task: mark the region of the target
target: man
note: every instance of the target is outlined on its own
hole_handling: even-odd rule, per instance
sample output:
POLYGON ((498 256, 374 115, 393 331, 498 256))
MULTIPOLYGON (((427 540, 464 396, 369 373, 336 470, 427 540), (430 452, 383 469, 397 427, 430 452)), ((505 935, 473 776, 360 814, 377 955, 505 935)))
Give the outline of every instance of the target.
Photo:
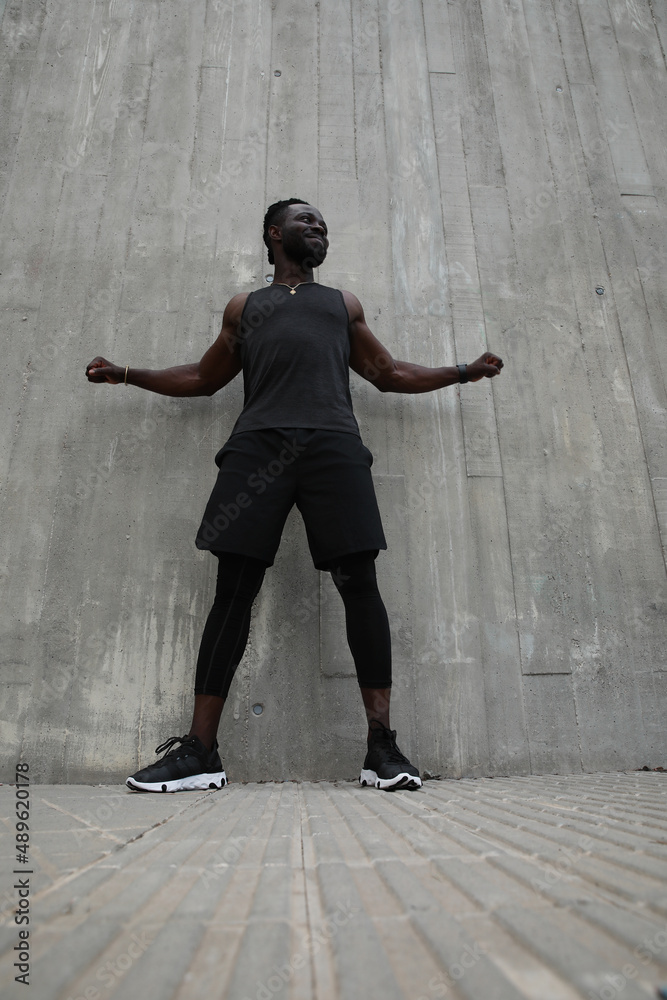
POLYGON ((216 739, 222 709, 248 637, 251 608, 267 567, 272 565, 289 509, 296 503, 304 519, 314 566, 330 571, 345 606, 346 630, 368 722, 368 751, 360 775, 361 784, 387 790, 420 788, 418 771, 400 751, 390 726, 391 648, 387 614, 376 583, 375 557, 386 545, 370 472, 373 456, 362 443, 349 392, 349 367, 383 391, 419 393, 499 374, 503 360, 487 352, 470 365, 430 368, 395 360, 369 330, 357 296, 315 283, 313 269, 325 261, 328 245, 327 228, 321 213, 302 199, 293 198, 270 205, 264 220, 264 240, 275 271, 271 286, 233 296, 224 312, 221 333, 199 362, 158 371, 117 366, 98 356, 85 369, 90 382, 126 383, 169 396, 212 395, 244 371, 244 407, 227 442, 215 457, 220 470, 196 539, 197 547, 210 550, 219 559, 215 600, 204 629, 197 663, 193 721, 186 737, 172 737, 155 750, 166 756, 126 779, 130 788, 147 792, 221 788, 226 782, 216 739))

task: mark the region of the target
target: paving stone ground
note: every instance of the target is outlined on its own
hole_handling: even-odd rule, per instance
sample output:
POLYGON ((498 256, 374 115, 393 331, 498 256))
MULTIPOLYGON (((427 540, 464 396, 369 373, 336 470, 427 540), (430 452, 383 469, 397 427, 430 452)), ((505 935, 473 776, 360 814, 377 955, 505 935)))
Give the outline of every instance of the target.
POLYGON ((649 772, 430 781, 418 792, 383 793, 349 782, 232 784, 218 792, 154 795, 133 793, 121 786, 36 786, 30 789, 30 865, 15 860, 15 786, 0 786, 0 813, 3 819, 0 945, 1 997, 52 1000, 149 997, 153 1000, 330 1000, 434 1000, 440 996, 458 1000, 634 1000, 656 996, 656 986, 667 981, 667 775, 649 772), (15 980, 19 929, 14 918, 19 880, 29 881, 29 990, 15 980))

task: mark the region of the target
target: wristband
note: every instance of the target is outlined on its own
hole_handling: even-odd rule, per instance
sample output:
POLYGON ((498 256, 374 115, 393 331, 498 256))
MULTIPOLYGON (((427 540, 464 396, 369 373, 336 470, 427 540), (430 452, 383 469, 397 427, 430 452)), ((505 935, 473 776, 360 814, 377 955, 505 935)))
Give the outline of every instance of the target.
POLYGON ((127 385, 127 376, 129 368, 129 365, 127 365, 125 369, 125 371, 124 384, 127 385))
POLYGON ((459 380, 461 384, 466 384, 469 380, 467 373, 467 364, 463 363, 464 364, 457 364, 456 366, 459 372, 459 380))

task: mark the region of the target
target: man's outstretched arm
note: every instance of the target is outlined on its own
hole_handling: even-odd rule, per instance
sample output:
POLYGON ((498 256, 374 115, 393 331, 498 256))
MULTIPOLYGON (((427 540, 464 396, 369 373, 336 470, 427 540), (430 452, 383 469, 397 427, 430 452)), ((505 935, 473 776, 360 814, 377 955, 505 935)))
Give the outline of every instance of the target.
MULTIPOLYGON (((229 382, 241 371, 242 366, 238 349, 238 329, 247 294, 238 294, 230 300, 224 312, 220 335, 198 363, 182 365, 160 370, 141 369, 130 367, 127 372, 127 383, 164 395, 180 397, 212 395, 229 382)), ((89 382, 117 384, 126 381, 126 367, 117 365, 97 356, 85 369, 89 382)))
MULTIPOLYGON (((359 374, 384 392, 419 393, 438 389, 460 382, 460 374, 456 365, 432 368, 393 359, 390 353, 375 337, 366 323, 362 307, 356 296, 349 292, 342 292, 350 318, 350 367, 359 374)), ((499 356, 486 352, 477 360, 467 364, 468 381, 477 381, 484 377, 493 377, 501 372, 503 363, 499 356)))

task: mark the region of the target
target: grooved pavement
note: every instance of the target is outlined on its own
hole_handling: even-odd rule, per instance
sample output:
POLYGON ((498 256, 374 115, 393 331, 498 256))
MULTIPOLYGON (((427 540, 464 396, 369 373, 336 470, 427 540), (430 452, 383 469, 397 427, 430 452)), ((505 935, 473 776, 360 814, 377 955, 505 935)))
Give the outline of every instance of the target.
POLYGON ((470 1000, 634 1000, 655 996, 656 985, 667 981, 667 777, 655 772, 428 781, 420 792, 381 793, 349 782, 233 784, 218 792, 155 795, 131 793, 122 786, 33 786, 31 792, 30 992, 14 981, 18 928, 14 922, 14 786, 0 786, 0 807, 3 816, 0 983, 4 996, 51 1000, 150 997, 154 1000, 194 1000, 201 997, 235 1000, 313 1000, 372 998, 403 1000, 443 997, 470 1000))

